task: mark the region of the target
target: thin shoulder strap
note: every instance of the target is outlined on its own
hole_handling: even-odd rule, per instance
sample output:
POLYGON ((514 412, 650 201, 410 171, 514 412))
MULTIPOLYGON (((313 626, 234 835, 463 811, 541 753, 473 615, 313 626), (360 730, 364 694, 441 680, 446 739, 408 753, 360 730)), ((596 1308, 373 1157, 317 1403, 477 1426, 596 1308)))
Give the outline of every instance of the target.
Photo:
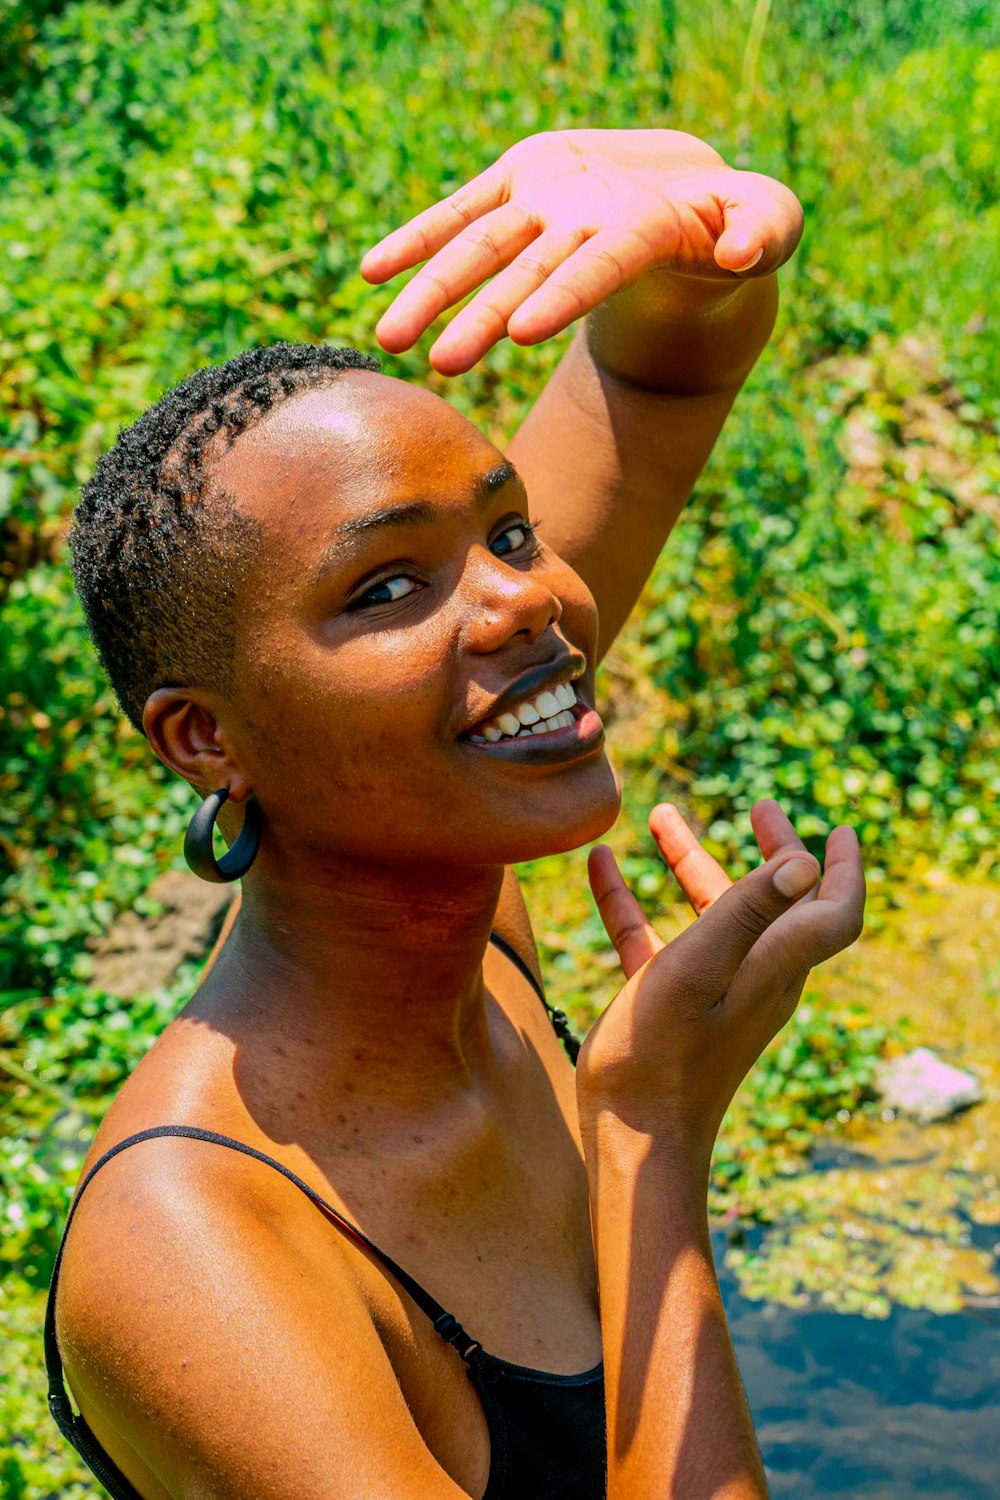
POLYGON ((539 982, 521 955, 503 938, 496 931, 491 931, 489 941, 516 965, 538 995, 549 1014, 555 1032, 560 1037, 571 1060, 575 1066, 581 1043, 570 1028, 568 1019, 564 1012, 549 1005, 539 982))
POLYGON ((421 1287, 414 1279, 352 1223, 337 1212, 317 1192, 288 1168, 251 1146, 215 1132, 185 1125, 151 1127, 116 1144, 95 1163, 78 1187, 63 1232, 50 1283, 44 1323, 44 1347, 48 1384, 48 1409, 60 1430, 116 1500, 142 1500, 119 1472, 97 1442, 82 1416, 74 1415, 64 1383, 62 1364, 55 1333, 55 1308, 58 1279, 67 1234, 85 1188, 105 1163, 127 1148, 147 1139, 165 1136, 193 1138, 228 1147, 268 1164, 292 1182, 349 1234, 364 1243, 381 1258, 429 1318, 444 1341, 454 1345, 463 1359, 481 1346, 464 1331, 461 1324, 421 1287))

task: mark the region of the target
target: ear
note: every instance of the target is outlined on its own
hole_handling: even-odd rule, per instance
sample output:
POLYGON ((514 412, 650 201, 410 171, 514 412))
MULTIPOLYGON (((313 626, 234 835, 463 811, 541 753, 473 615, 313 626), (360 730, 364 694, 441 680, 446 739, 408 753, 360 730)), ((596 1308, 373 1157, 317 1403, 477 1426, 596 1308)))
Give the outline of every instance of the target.
POLYGON ((154 691, 147 700, 143 713, 143 728, 156 755, 168 768, 195 786, 212 790, 228 786, 232 802, 240 802, 252 790, 250 781, 236 756, 218 711, 222 707, 215 695, 199 689, 163 687, 154 691))

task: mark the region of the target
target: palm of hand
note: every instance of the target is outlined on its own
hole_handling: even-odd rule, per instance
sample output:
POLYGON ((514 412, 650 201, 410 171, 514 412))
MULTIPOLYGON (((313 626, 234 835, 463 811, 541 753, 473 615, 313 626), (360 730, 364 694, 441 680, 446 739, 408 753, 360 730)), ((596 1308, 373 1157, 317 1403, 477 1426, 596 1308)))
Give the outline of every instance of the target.
POLYGON ((768 1043, 793 1012, 811 967, 852 943, 860 932, 866 895, 858 839, 851 828, 841 825, 828 836, 823 875, 777 802, 766 800, 755 805, 750 817, 765 862, 734 885, 722 867, 703 849, 675 808, 663 803, 650 814, 650 828, 683 891, 701 919, 665 945, 621 877, 610 850, 597 845, 589 857, 591 885, 603 921, 621 959, 627 982, 586 1036, 577 1060, 577 1089, 582 1119, 592 1120, 606 1107, 641 1130, 662 1122, 693 1132, 692 1144, 709 1148, 737 1086, 768 1043))
POLYGON ((750 175, 735 173, 711 147, 694 137, 670 130, 595 130, 556 131, 518 144, 532 149, 519 154, 517 145, 509 153, 507 200, 543 229, 574 234, 581 242, 610 228, 633 234, 656 261, 677 271, 723 277, 727 271, 713 259, 714 246, 723 228, 725 199, 733 178, 750 175))
POLYGON ((792 192, 771 178, 728 168, 715 150, 693 136, 671 130, 573 130, 540 133, 518 142, 473 181, 389 235, 363 257, 361 274, 378 283, 419 262, 431 258, 392 303, 375 330, 383 346, 395 353, 411 346, 444 309, 495 277, 452 322, 431 351, 431 361, 442 374, 457 374, 470 368, 504 334, 526 345, 551 337, 647 271, 659 269, 690 276, 732 280, 736 271, 772 272, 793 253, 801 233, 802 212, 792 192))

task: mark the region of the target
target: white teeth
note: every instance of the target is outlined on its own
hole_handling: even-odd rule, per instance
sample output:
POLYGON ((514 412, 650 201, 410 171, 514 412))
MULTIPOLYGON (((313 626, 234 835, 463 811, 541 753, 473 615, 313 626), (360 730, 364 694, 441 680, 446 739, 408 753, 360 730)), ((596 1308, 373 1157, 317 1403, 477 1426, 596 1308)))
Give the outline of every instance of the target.
POLYGON ((546 733, 566 727, 574 722, 572 714, 567 711, 560 712, 548 718, 541 723, 532 726, 531 731, 534 734, 546 733))
POLYGON ((474 741, 494 743, 505 737, 522 737, 531 733, 544 733, 572 725, 575 717, 569 710, 578 702, 573 686, 568 683, 562 683, 552 690, 543 691, 535 699, 518 705, 515 710, 507 711, 480 725, 478 733, 470 736, 474 741))

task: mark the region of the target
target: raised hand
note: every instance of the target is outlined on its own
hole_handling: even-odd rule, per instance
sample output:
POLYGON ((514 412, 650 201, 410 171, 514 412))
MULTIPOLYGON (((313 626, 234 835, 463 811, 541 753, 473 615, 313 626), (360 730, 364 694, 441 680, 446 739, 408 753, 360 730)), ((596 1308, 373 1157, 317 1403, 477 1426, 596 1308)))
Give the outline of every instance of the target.
POLYGON ((587 1035, 577 1061, 577 1093, 582 1127, 593 1127, 604 1114, 650 1134, 667 1133, 706 1166, 718 1128, 739 1084, 761 1052, 794 1011, 810 968, 855 941, 861 930, 866 892, 858 841, 851 827, 839 826, 828 836, 823 874, 776 801, 762 801, 750 815, 764 863, 734 884, 669 804, 660 805, 650 814, 650 828, 699 919, 668 945, 659 938, 626 885, 608 848, 600 845, 590 852, 589 873, 597 907, 621 960, 627 983, 587 1035))
POLYGON ((428 262, 397 296, 375 328, 381 346, 395 354, 411 347, 439 314, 494 277, 452 321, 430 350, 430 363, 440 373, 451 376, 469 370, 504 334, 526 346, 550 338, 648 270, 659 269, 693 277, 733 281, 737 276, 771 274, 793 254, 802 232, 802 210, 793 193, 773 178, 729 168, 710 145, 678 131, 582 129, 540 133, 520 140, 471 182, 392 232, 364 255, 359 269, 367 281, 377 285, 423 261, 428 262))

